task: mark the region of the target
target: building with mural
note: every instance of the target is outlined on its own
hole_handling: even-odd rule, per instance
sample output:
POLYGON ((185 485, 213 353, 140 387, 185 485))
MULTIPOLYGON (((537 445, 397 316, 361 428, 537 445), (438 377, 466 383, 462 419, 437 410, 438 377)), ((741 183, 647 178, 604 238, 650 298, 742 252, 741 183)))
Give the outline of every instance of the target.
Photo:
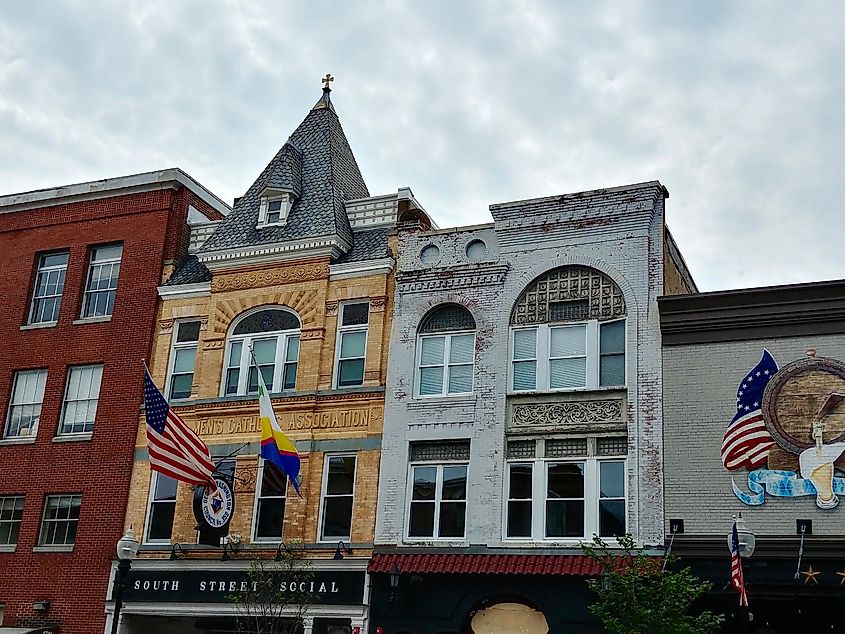
POLYGON ((602 572, 578 547, 594 533, 607 538, 630 531, 642 546, 663 545, 662 351, 657 296, 697 291, 665 222, 666 189, 657 181, 634 185, 492 205, 491 224, 442 230, 402 225, 399 232, 396 295, 391 338, 376 533, 376 549, 372 562, 371 630, 406 634, 475 632, 599 632, 601 627, 587 609, 592 597, 583 579, 602 572))
POLYGON ((234 632, 239 608, 232 595, 254 560, 292 552, 310 567, 315 601, 305 617, 305 634, 349 634, 366 631, 369 588, 366 569, 372 552, 384 409, 384 389, 394 295, 395 227, 401 220, 431 224, 408 188, 385 196, 370 196, 331 101, 328 83, 322 96, 224 220, 207 230, 207 237, 159 289, 160 311, 149 363, 152 377, 177 413, 208 444, 221 472, 231 477, 235 505, 223 542, 197 534, 191 487, 150 470, 144 414, 139 417, 131 493, 124 525, 133 527, 142 544, 128 577, 121 626, 123 632, 234 632), (259 457, 258 371, 267 386, 276 418, 301 455, 301 498, 280 471, 259 457))
POLYGON ((835 281, 660 298, 659 303, 664 346, 665 530, 667 543, 694 571, 715 584, 707 605, 728 615, 728 631, 768 633, 842 631, 845 618, 836 607, 845 597, 845 542, 841 498, 845 491, 845 310, 845 282, 835 281), (749 607, 739 608, 737 593, 730 587, 730 561, 727 539, 734 517, 741 515, 746 528, 743 568, 749 607))
POLYGON ((126 421, 136 420, 141 401, 142 358, 148 354, 156 325, 156 288, 188 248, 189 224, 198 225, 223 218, 231 209, 183 171, 166 170, 0 196, 0 266, 3 272, 3 300, 0 309, 0 399, 3 415, 0 431, 0 629, 48 627, 66 634, 86 634, 103 629, 105 617, 103 606, 115 544, 121 535, 132 470, 135 430, 126 421))

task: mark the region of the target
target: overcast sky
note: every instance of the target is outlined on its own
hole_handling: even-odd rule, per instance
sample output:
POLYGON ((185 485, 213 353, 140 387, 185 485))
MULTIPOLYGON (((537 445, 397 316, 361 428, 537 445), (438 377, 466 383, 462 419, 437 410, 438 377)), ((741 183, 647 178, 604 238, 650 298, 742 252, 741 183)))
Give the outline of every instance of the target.
POLYGON ((0 4, 0 194, 178 166, 229 202, 246 189, 321 94, 319 78, 329 71, 336 77, 332 98, 371 192, 378 195, 408 185, 441 227, 490 221, 488 204, 658 179, 670 190, 666 219, 702 291, 845 277, 843 211, 845 124, 845 2, 565 2, 407 1, 372 2, 148 0, 142 2, 10 0, 0 4))

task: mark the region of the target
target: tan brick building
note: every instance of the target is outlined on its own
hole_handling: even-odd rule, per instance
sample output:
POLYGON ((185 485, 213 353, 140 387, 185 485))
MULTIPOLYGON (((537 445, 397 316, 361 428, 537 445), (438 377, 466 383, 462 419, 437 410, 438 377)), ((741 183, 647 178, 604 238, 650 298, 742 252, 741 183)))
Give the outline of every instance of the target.
POLYGON ((366 631, 368 581, 365 572, 373 545, 388 349, 393 299, 394 229, 401 220, 431 224, 408 188, 386 196, 370 197, 326 89, 318 102, 223 222, 194 226, 190 253, 159 286, 159 320, 148 365, 155 382, 181 417, 206 441, 223 471, 233 474, 235 510, 223 548, 199 545, 191 487, 150 472, 144 414, 140 415, 126 526, 132 526, 143 545, 129 575, 121 628, 125 632, 233 631, 233 606, 224 595, 209 591, 208 580, 242 576, 251 559, 296 546, 310 559, 317 581, 328 583, 328 594, 309 612, 304 631, 318 633, 366 631), (259 459, 260 430, 256 372, 262 371, 279 422, 301 455, 301 498, 259 459))

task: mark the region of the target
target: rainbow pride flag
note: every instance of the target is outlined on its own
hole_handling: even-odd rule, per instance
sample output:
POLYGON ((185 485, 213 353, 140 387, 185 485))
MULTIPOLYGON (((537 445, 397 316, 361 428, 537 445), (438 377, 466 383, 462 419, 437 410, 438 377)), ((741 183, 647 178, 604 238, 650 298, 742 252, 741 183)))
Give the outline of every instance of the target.
POLYGON ((261 457, 277 466, 291 481, 298 495, 300 495, 299 487, 301 482, 300 469, 300 458, 295 446, 283 432, 276 418, 269 395, 263 380, 262 374, 258 370, 258 386, 261 432, 261 457))

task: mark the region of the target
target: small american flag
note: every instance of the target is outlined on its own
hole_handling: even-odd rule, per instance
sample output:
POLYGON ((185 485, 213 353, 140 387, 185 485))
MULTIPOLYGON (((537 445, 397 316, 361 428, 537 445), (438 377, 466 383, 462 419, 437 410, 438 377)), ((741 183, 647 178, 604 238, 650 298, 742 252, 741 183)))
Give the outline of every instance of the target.
POLYGON ((744 580, 742 565, 739 550, 739 541, 736 523, 735 521, 732 529, 731 552, 731 583, 734 588, 739 594, 739 605, 747 607, 749 605, 744 580))
POLYGON ((194 485, 208 485, 215 491, 217 487, 212 475, 215 469, 208 447, 168 404, 150 377, 149 373, 145 368, 145 410, 147 426, 148 448, 151 469, 159 472, 179 481, 194 485))
POLYGON ((745 467, 753 468, 763 463, 767 458, 774 441, 765 426, 761 410, 764 389, 771 378, 778 370, 776 362, 768 351, 764 350, 761 360, 742 380, 737 391, 737 412, 725 432, 721 448, 721 456, 724 466, 731 471, 745 467))

